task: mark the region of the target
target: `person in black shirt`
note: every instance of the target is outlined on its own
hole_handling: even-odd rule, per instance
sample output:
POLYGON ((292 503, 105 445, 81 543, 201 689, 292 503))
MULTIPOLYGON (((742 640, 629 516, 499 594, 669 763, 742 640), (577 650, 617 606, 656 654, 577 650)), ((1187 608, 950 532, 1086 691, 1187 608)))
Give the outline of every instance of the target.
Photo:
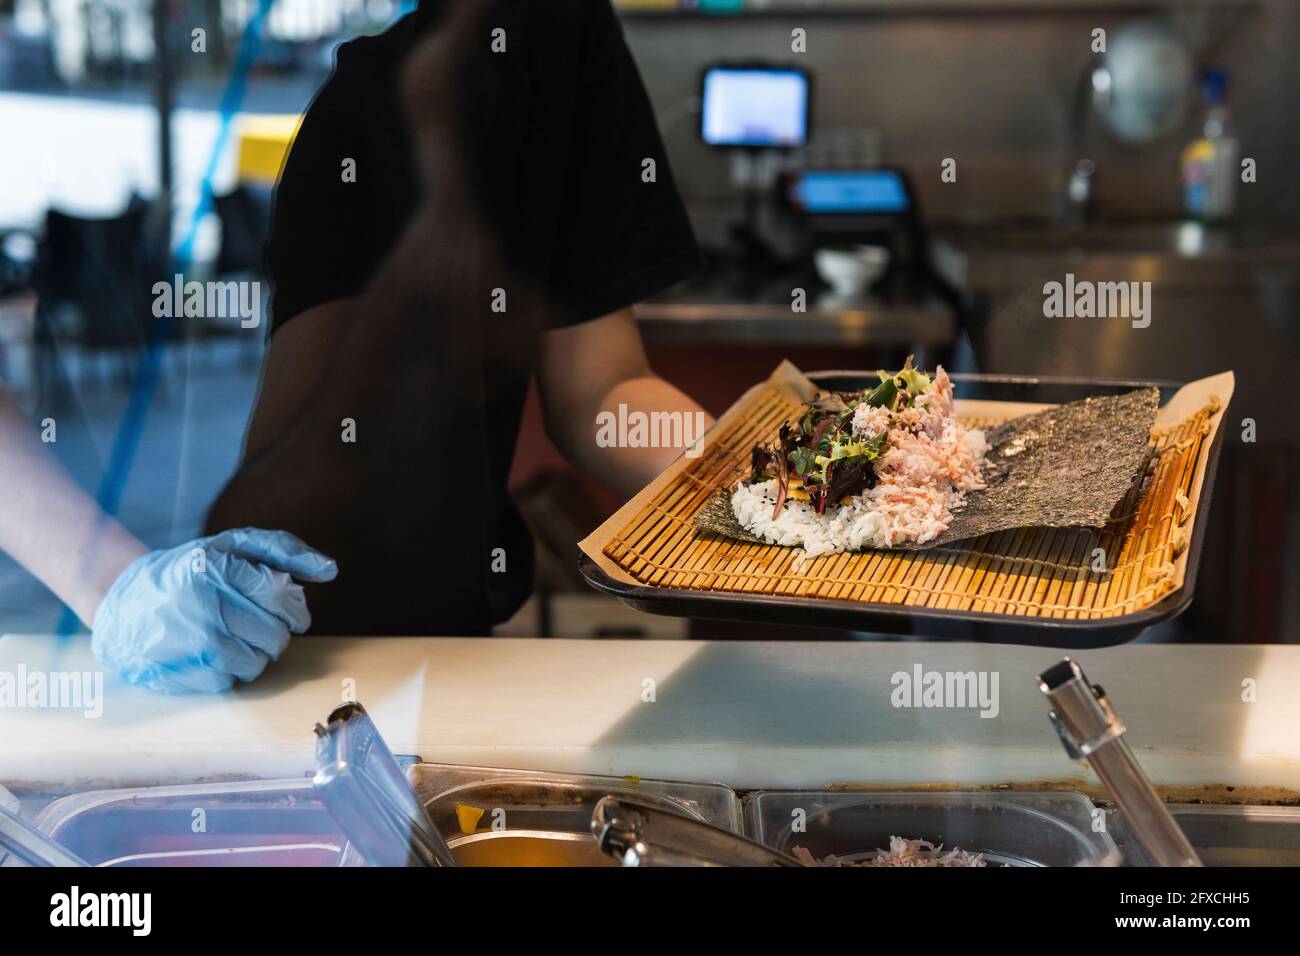
POLYGON ((505 488, 529 379, 536 374, 549 436, 579 467, 628 494, 658 474, 683 449, 597 447, 597 414, 616 409, 697 413, 700 407, 650 370, 630 306, 692 273, 699 256, 641 81, 608 0, 423 0, 419 8, 382 34, 342 45, 334 72, 303 120, 277 189, 266 263, 273 285, 271 342, 240 468, 208 514, 209 530, 251 525, 285 528, 337 559, 340 574, 333 584, 308 586, 314 633, 481 635, 515 611, 532 588, 532 544, 505 488))

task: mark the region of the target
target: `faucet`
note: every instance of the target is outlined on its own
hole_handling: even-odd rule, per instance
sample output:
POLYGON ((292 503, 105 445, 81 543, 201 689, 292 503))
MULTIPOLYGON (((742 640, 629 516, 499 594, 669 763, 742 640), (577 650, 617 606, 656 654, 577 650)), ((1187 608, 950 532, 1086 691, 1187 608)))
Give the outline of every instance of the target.
POLYGON ((1112 75, 1100 56, 1093 56, 1085 65, 1076 83, 1071 106, 1067 150, 1071 166, 1060 211, 1061 222, 1068 224, 1079 224, 1091 220, 1095 212, 1095 162, 1086 155, 1089 139, 1091 109, 1098 107, 1104 110, 1109 104, 1112 93, 1112 75))

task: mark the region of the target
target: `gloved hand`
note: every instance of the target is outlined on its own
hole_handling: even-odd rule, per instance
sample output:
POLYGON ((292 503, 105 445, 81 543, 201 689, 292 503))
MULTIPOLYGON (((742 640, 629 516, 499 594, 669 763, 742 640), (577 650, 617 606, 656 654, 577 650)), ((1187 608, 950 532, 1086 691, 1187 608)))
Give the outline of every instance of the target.
POLYGON ((293 579, 323 583, 337 576, 336 563, 287 532, 244 527, 141 556, 121 573, 95 613, 90 644, 98 660, 118 671, 130 682, 168 693, 226 691, 238 680, 251 681, 260 675, 268 662, 277 659, 289 642, 290 632, 303 633, 311 624, 304 591, 293 579))

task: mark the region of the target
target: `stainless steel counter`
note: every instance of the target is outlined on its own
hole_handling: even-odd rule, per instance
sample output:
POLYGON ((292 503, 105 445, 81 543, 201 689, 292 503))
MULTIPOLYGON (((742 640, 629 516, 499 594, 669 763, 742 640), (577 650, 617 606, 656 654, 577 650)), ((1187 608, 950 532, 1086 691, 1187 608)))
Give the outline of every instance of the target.
POLYGON ((1293 414, 1278 415, 1300 369, 1300 236, 1206 229, 1193 224, 1163 224, 1050 227, 1019 226, 941 231, 934 254, 939 270, 978 302, 972 338, 981 371, 994 373, 1139 378, 1187 381, 1230 368, 1238 373, 1240 416, 1275 416, 1263 441, 1300 434, 1293 414), (1047 317, 1044 307, 1044 283, 1063 282, 1069 273, 1076 281, 1150 283, 1151 325, 1140 329, 1124 318, 1047 317))
POLYGON ((1162 288, 1204 288, 1218 292, 1256 287, 1256 273, 1300 275, 1300 233, 1292 235, 1241 228, 1209 228, 1193 222, 1161 222, 1157 223, 1092 223, 1070 226, 1010 224, 935 230, 935 256, 942 273, 959 287, 974 291, 1012 290, 1058 277, 1061 271, 1082 267, 1117 281, 1130 275, 1157 283, 1162 288))

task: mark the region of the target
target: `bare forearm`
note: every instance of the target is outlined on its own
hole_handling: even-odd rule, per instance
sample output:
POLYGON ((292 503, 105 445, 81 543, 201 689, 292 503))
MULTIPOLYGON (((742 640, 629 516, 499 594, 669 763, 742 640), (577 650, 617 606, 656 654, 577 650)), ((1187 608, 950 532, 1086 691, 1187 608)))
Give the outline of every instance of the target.
POLYGON ((148 549, 113 518, 103 513, 91 496, 72 479, 10 396, 0 390, 0 501, 4 502, 0 526, 0 547, 17 560, 89 624, 105 594, 124 568, 148 549))
POLYGON ((629 496, 637 492, 698 441, 714 419, 681 390, 650 372, 617 382, 583 412, 572 414, 550 425, 552 437, 571 461, 589 474, 629 496))

